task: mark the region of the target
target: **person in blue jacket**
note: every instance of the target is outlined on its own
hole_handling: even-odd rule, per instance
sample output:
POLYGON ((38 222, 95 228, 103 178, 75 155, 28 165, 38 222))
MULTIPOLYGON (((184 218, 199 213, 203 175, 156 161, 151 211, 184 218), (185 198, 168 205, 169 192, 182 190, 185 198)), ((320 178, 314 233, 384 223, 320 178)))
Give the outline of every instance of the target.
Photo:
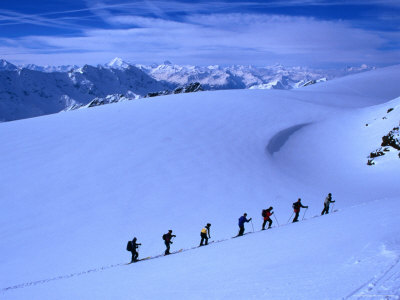
POLYGON ((244 225, 244 223, 250 222, 252 219, 253 218, 247 219, 247 213, 243 213, 245 214, 239 218, 239 222, 238 224, 240 229, 238 235, 238 236, 242 236, 243 235, 245 230, 244 225))

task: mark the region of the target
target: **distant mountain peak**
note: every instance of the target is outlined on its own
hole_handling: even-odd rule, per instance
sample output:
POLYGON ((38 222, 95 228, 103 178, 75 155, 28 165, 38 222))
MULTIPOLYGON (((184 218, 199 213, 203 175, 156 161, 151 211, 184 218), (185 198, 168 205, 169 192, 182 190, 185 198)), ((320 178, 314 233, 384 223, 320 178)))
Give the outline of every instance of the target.
POLYGON ((76 65, 67 65, 55 66, 49 65, 41 66, 33 64, 25 64, 19 66, 20 69, 24 69, 23 68, 35 71, 50 73, 55 72, 69 72, 72 70, 80 68, 76 65))
POLYGON ((18 68, 18 67, 11 63, 10 63, 7 61, 3 59, 0 59, 0 70, 5 70, 10 71, 19 69, 18 68))
POLYGON ((122 58, 116 57, 110 61, 107 65, 109 67, 115 69, 125 69, 131 66, 128 62, 124 61, 122 58))

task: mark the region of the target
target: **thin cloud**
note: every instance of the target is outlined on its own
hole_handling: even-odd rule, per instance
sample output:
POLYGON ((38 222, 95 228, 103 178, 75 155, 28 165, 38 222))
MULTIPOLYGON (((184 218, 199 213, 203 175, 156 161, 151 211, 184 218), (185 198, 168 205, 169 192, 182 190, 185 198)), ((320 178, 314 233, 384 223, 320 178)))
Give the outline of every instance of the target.
POLYGON ((0 17, 1 25, 32 24, 50 27, 63 27, 77 24, 69 24, 59 20, 59 18, 51 18, 51 16, 67 15, 71 16, 85 12, 95 15, 107 21, 113 15, 117 15, 129 13, 139 16, 144 16, 153 15, 160 18, 167 19, 169 14, 175 13, 196 14, 207 14, 215 12, 227 13, 228 11, 244 9, 261 8, 269 8, 305 6, 336 6, 357 5, 361 6, 382 5, 396 8, 400 6, 399 0, 372 0, 368 1, 360 0, 336 1, 316 0, 297 0, 258 2, 257 1, 241 2, 217 1, 202 1, 195 4, 187 2, 177 1, 164 1, 158 0, 152 1, 146 0, 117 3, 106 3, 108 1, 86 0, 87 7, 82 9, 55 11, 38 14, 23 14, 7 10, 0 9, 0 17), (10 21, 9 23, 3 21, 10 21))
MULTIPOLYGON (((391 40, 400 37, 395 32, 390 35, 353 28, 346 22, 321 21, 313 18, 246 14, 216 14, 214 15, 194 15, 186 17, 183 22, 177 22, 154 18, 127 16, 109 16, 109 22, 135 25, 135 28, 106 30, 87 30, 80 36, 63 38, 55 36, 30 36, 7 42, 3 40, 3 44, 11 46, 19 45, 18 50, 34 60, 42 57, 43 52, 48 51, 48 55, 60 57, 60 53, 64 53, 66 58, 77 57, 74 53, 80 52, 80 60, 92 63, 102 63, 116 55, 138 63, 148 63, 169 59, 178 63, 210 64, 217 63, 233 63, 236 56, 242 63, 257 64, 274 63, 278 61, 292 64, 297 58, 298 64, 321 65, 331 62, 342 63, 387 63, 389 59, 400 58, 398 50, 385 54, 380 50, 389 45, 391 40)), ((79 63, 64 58, 58 63, 79 63)), ((0 48, 0 56, 6 52, 0 48)))
MULTIPOLYGON (((344 5, 341 1, 298 0, 258 2, 238 2, 230 3, 223 1, 192 3, 177 1, 150 1, 144 0, 113 4, 87 0, 87 8, 75 10, 56 11, 33 15, 0 10, 0 24, 12 24, 25 23, 50 27, 75 29, 80 33, 69 37, 53 36, 28 36, 12 39, 0 39, 0 56, 24 62, 48 63, 54 59, 58 64, 103 63, 117 55, 137 63, 150 63, 167 59, 177 63, 198 64, 223 64, 242 63, 259 65, 280 62, 290 64, 319 66, 330 63, 348 64, 363 63, 386 64, 400 61, 398 41, 400 37, 397 32, 390 33, 357 28, 349 21, 326 21, 310 17, 299 17, 253 13, 232 13, 228 10, 241 8, 306 5, 344 5), (96 18, 110 25, 115 29, 90 28, 77 24, 75 18, 96 18)), ((353 0, 345 3, 357 3, 361 1, 353 0)), ((387 5, 393 2, 386 0, 387 5)))
MULTIPOLYGON (((50 18, 43 17, 39 15, 35 15, 25 14, 15 12, 7 10, 0 10, 0 26, 7 26, 22 24, 28 24, 41 26, 51 28, 58 28, 69 29, 73 28, 77 30, 82 30, 86 27, 69 21, 75 20, 71 17, 67 17, 54 19, 50 18)), ((86 19, 84 17, 80 19, 86 19)))

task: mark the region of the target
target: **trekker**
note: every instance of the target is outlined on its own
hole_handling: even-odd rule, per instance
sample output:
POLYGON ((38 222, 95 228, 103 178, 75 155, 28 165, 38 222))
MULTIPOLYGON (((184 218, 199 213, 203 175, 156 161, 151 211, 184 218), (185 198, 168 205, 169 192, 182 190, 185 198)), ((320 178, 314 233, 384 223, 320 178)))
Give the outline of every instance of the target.
POLYGON ((324 208, 321 214, 322 215, 327 214, 329 213, 329 209, 330 203, 334 203, 335 201, 332 200, 332 195, 333 194, 329 193, 324 202, 324 208))
POLYGON ((270 217, 271 217, 274 212, 272 212, 273 207, 272 206, 267 209, 263 209, 262 211, 262 215, 264 219, 264 221, 262 225, 262 230, 265 230, 265 226, 268 221, 269 224, 268 229, 272 227, 271 226, 273 222, 270 217))
POLYGON ((208 224, 202 229, 200 234, 201 238, 201 241, 199 246, 203 246, 203 242, 205 241, 205 245, 208 245, 208 239, 211 238, 210 233, 210 228, 211 224, 210 223, 206 223, 208 224))
POLYGON ((298 222, 299 212, 300 214, 300 210, 301 206, 303 208, 308 208, 308 206, 303 206, 301 202, 301 198, 299 198, 297 202, 293 203, 292 207, 293 207, 295 215, 294 220, 293 218, 293 223, 296 222, 298 222))
POLYGON ((168 233, 164 234, 162 237, 164 241, 166 246, 165 255, 169 255, 170 253, 170 244, 174 243, 171 241, 172 237, 176 237, 177 236, 172 234, 172 230, 169 230, 168 233))
POLYGON ((131 246, 127 246, 131 249, 132 256, 131 263, 137 262, 138 260, 139 253, 138 252, 136 249, 141 245, 141 243, 137 243, 137 239, 135 236, 131 242, 130 240, 131 246))
POLYGON ((245 222, 250 222, 252 219, 253 218, 247 219, 247 213, 243 213, 245 214, 239 218, 239 220, 238 224, 240 229, 239 232, 237 236, 241 236, 243 235, 245 230, 244 225, 245 222))

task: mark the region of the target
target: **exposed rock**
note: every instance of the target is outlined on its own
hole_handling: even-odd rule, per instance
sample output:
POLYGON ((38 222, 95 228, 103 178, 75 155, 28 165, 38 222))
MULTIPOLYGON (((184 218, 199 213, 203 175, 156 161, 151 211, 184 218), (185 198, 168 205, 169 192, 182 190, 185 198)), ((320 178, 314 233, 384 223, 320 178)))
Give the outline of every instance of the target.
POLYGON ((385 155, 385 154, 382 150, 382 148, 376 150, 375 151, 370 153, 369 157, 372 158, 373 158, 385 155))
POLYGON ((184 93, 188 93, 195 92, 204 91, 204 90, 199 82, 195 82, 193 83, 192 83, 183 87, 179 87, 174 90, 173 93, 175 94, 184 93))
POLYGON ((153 97, 167 95, 173 94, 188 93, 203 91, 205 91, 204 90, 199 82, 195 82, 181 87, 178 87, 172 91, 167 90, 156 92, 149 93, 144 97, 153 97))
POLYGON ((382 141, 381 146, 390 146, 398 150, 400 150, 400 142, 399 127, 395 127, 386 135, 382 137, 382 141))
MULTIPOLYGON (((389 152, 392 150, 397 151, 395 150, 400 151, 400 134, 399 129, 400 125, 399 127, 395 127, 387 134, 382 137, 382 140, 381 147, 374 151, 369 154, 367 164, 369 165, 373 165, 375 164, 374 159, 381 156, 385 155, 385 153, 389 152)), ((398 155, 400 159, 400 152, 399 151, 398 155)))
POLYGON ((173 93, 168 90, 163 90, 165 91, 156 92, 152 92, 147 94, 145 97, 153 97, 167 95, 171 95, 169 94, 173 93))
POLYGON ((139 96, 133 93, 128 93, 127 95, 121 94, 115 94, 109 95, 103 98, 97 97, 95 98, 87 104, 75 104, 75 103, 64 110, 62 111, 69 111, 83 108, 87 108, 104 105, 118 102, 134 100, 139 98, 139 96))

